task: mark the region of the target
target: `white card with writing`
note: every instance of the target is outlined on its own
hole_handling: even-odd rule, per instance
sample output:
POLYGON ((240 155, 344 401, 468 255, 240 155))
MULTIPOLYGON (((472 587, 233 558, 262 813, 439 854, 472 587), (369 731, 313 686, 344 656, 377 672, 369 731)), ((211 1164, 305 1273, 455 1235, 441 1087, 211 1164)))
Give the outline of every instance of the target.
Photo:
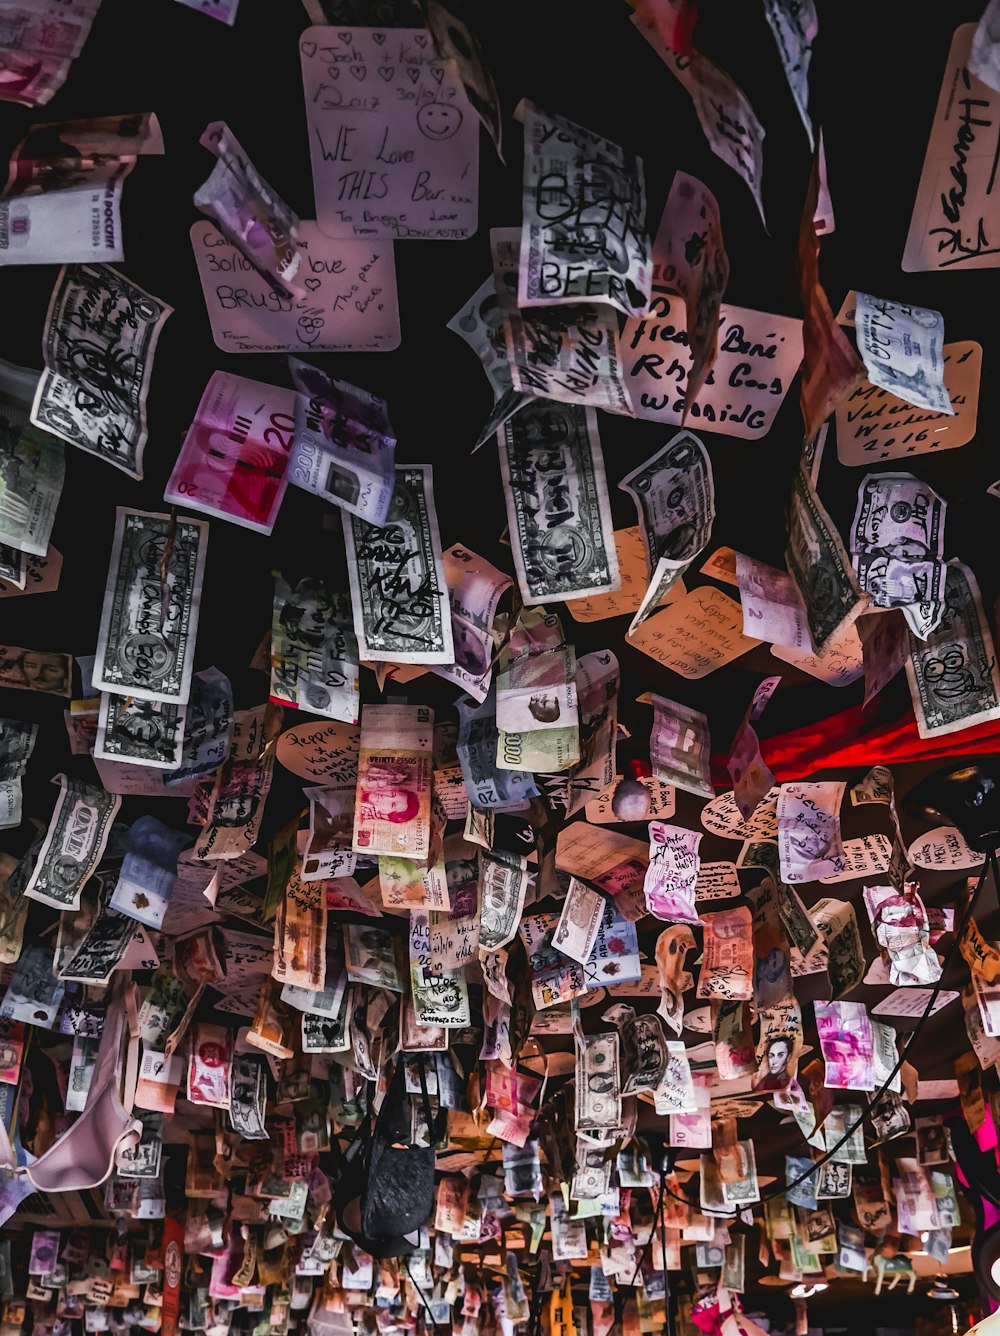
POLYGON ((973 76, 966 68, 977 24, 967 23, 956 29, 951 43, 918 188, 902 262, 904 272, 939 271, 1000 267, 1000 226, 995 203, 996 147, 1000 115, 1000 95, 973 76))
POLYGON ((439 60, 430 35, 425 29, 394 29, 309 27, 301 36, 300 48, 318 224, 326 236, 410 239, 464 239, 476 232, 478 212, 479 123, 452 62, 439 60))
POLYGON ((944 381, 954 412, 953 416, 916 406, 865 380, 836 408, 836 432, 838 460, 846 466, 859 466, 921 454, 935 453, 965 445, 976 434, 983 349, 975 340, 943 345, 944 381))
POLYGON ((400 346, 400 328, 394 257, 392 243, 326 238, 314 222, 300 222, 298 247, 302 254, 302 281, 308 292, 301 300, 274 288, 210 222, 205 219, 192 224, 190 236, 214 339, 218 348, 230 353, 389 351, 400 346))
MULTIPOLYGON (((723 304, 720 309, 717 360, 689 409, 687 428, 757 440, 767 435, 802 360, 801 320, 723 304)), ((686 383, 692 363, 687 337, 687 321, 684 300, 656 288, 647 315, 626 320, 619 348, 626 385, 636 416, 680 427, 684 417, 686 383)))
POLYGON ((699 679, 748 652, 762 642, 744 635, 742 631, 742 610, 740 605, 712 586, 700 586, 641 624, 626 640, 630 645, 648 655, 662 665, 689 679, 699 679))

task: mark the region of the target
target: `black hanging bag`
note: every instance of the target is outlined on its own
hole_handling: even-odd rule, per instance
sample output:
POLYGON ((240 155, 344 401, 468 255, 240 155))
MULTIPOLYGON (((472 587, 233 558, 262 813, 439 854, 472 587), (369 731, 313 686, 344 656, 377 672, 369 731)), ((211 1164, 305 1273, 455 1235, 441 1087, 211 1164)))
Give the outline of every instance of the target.
POLYGON ((341 1175, 333 1195, 339 1227, 367 1252, 378 1258, 407 1256, 416 1249, 416 1240, 405 1236, 416 1233, 432 1213, 434 1198, 435 1142, 440 1138, 445 1109, 434 1120, 427 1090, 424 1055, 418 1059, 424 1113, 432 1145, 425 1147, 409 1145, 411 1105, 405 1087, 405 1068, 402 1059, 398 1063, 373 1127, 370 1113, 363 1119, 344 1157, 341 1175))

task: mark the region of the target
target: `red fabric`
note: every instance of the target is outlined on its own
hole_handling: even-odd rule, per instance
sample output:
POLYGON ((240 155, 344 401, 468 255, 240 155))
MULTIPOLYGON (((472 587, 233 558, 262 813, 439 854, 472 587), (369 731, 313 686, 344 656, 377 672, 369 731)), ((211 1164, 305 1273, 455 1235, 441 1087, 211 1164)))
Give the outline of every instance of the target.
MULTIPOLYGON (((779 783, 802 779, 821 770, 862 768, 881 763, 891 766, 903 763, 1000 752, 1000 722, 985 723, 936 740, 919 739, 914 715, 886 723, 872 722, 870 713, 857 706, 814 724, 761 741, 761 755, 779 783)), ((726 769, 727 754, 717 754, 712 757, 713 780, 718 790, 732 788, 726 769)))

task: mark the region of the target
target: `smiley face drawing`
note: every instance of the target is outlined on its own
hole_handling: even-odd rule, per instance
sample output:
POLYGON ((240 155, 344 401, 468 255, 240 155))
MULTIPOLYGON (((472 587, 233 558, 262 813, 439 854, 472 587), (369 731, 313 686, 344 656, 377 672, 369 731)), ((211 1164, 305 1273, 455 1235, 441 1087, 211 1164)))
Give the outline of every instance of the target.
POLYGON ((462 123, 463 117, 461 110, 456 106, 431 100, 423 104, 417 111, 417 126, 425 137, 433 141, 442 141, 452 138, 458 131, 462 123))

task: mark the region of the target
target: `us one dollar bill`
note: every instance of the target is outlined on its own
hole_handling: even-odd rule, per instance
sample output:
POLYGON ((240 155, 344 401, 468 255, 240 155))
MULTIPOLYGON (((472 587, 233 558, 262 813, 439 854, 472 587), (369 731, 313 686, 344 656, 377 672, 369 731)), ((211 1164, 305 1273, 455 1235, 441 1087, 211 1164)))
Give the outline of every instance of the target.
POLYGON ((523 220, 521 236, 518 302, 521 307, 601 301, 612 305, 626 315, 645 315, 650 296, 652 275, 651 245, 645 226, 645 187, 642 163, 633 153, 525 99, 517 110, 524 122, 523 220), (553 181, 559 181, 559 204, 553 209, 553 181), (594 244, 595 229, 601 237, 600 247, 594 244))
POLYGON ((186 704, 189 697, 208 534, 207 522, 118 508, 116 526, 93 675, 94 685, 104 691, 173 704, 186 704))
POLYGON ((400 663, 449 664, 455 662, 451 618, 434 502, 431 465, 397 465, 394 489, 385 526, 380 528, 345 512, 343 518, 353 612, 361 659, 400 663))
POLYGON ((576 1129, 613 1129, 621 1126, 621 1074, 618 1032, 584 1035, 578 1039, 576 1070, 576 1129))
POLYGON ((22 818, 22 791, 21 780, 34 747, 37 733, 37 725, 6 719, 0 719, 0 829, 19 826, 22 818))
POLYGON ((104 759, 173 770, 181 763, 186 707, 182 705, 102 692, 94 754, 104 759))
POLYGON ((319 581, 303 579, 292 589, 281 575, 276 573, 271 636, 271 700, 326 717, 353 723, 357 721, 359 706, 359 669, 357 640, 353 628, 349 603, 343 595, 329 593, 319 581))
POLYGON ((862 590, 869 595, 875 607, 902 607, 911 630, 923 640, 939 622, 943 611, 942 594, 945 579, 944 546, 946 503, 934 490, 911 474, 867 474, 858 489, 858 503, 851 534, 851 552, 862 590))
POLYGON ((0 400, 0 476, 4 480, 0 492, 0 542, 29 555, 46 556, 64 480, 65 462, 63 445, 49 434, 29 426, 17 427, 8 422, 4 404, 0 400))
POLYGON ((172 309, 106 265, 82 264, 61 269, 47 312, 43 342, 45 368, 38 383, 31 412, 31 423, 76 446, 105 460, 141 480, 143 451, 147 436, 146 405, 154 351, 162 326, 172 309))
POLYGON ((267 1087, 266 1072, 267 1063, 263 1055, 236 1053, 232 1062, 229 1113, 230 1126, 237 1135, 247 1140, 264 1140, 269 1138, 264 1125, 267 1087))
POLYGON ((82 888, 96 868, 104 852, 113 822, 121 806, 121 798, 80 780, 61 774, 53 781, 59 785, 60 792, 34 867, 24 889, 26 896, 58 909, 79 909, 82 888))
POLYGON ((786 565, 796 584, 804 604, 814 651, 819 654, 830 639, 864 609, 864 599, 838 531, 821 503, 806 469, 801 467, 794 478, 789 517, 789 542, 785 554, 786 565))
POLYGON ((233 860, 248 852, 257 841, 266 800, 272 782, 277 736, 280 731, 281 712, 273 705, 236 712, 233 723, 229 757, 219 770, 210 798, 205 825, 196 840, 196 858, 233 860))
POLYGON ((634 498, 646 547, 651 579, 647 592, 629 628, 631 633, 652 613, 669 590, 707 543, 715 516, 714 480, 710 460, 702 442, 694 433, 685 430, 677 434, 657 453, 621 480, 619 486, 634 498))
POLYGON ((498 433, 500 466, 518 583, 525 603, 536 604, 613 592, 620 588, 620 575, 595 409, 537 399, 524 406, 498 433))
POLYGON ((960 731, 973 725, 1000 718, 1000 679, 995 650, 975 576, 961 563, 954 560, 947 563, 944 590, 944 611, 938 627, 923 640, 910 633, 910 652, 905 666, 919 734, 924 739, 960 731))
POLYGON ((480 952, 497 952, 510 943, 517 933, 525 902, 528 882, 528 872, 526 858, 502 849, 483 851, 480 858, 479 905, 480 926, 478 943, 480 952))

